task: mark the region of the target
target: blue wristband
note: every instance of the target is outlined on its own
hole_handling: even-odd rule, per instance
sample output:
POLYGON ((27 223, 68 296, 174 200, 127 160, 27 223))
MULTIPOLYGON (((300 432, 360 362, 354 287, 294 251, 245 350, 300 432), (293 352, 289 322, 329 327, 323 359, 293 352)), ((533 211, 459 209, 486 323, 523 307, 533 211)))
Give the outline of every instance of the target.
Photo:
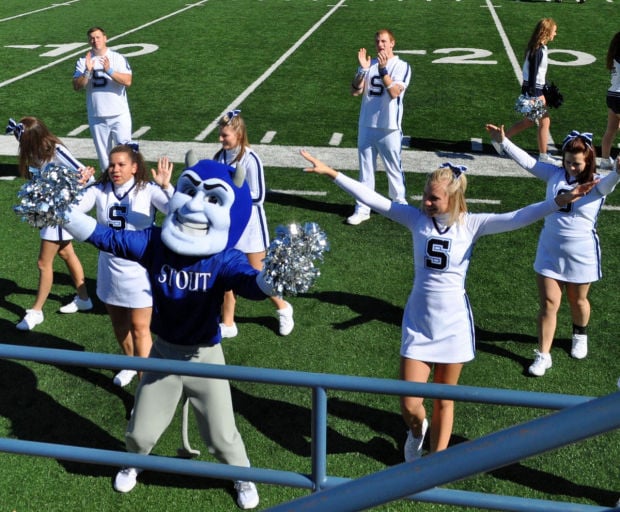
POLYGON ((113 68, 109 68, 108 72, 107 70, 106 73, 110 76, 112 76, 114 72, 114 69, 113 68))
POLYGON ((382 78, 383 77, 389 74, 388 73, 387 68, 383 67, 385 68, 379 68, 379 74, 382 78))

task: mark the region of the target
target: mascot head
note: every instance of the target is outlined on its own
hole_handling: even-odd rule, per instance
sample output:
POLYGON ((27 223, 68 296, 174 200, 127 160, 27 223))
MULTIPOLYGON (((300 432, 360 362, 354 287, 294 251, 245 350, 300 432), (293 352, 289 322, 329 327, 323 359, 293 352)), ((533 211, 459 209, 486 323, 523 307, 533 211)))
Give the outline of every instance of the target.
POLYGON ((178 179, 175 192, 169 203, 169 212, 162 225, 162 242, 175 253, 191 256, 206 256, 216 254, 224 250, 235 246, 243 232, 250 218, 252 203, 249 187, 245 179, 245 170, 240 165, 235 168, 210 160, 197 161, 190 152, 186 157, 186 168, 178 179))

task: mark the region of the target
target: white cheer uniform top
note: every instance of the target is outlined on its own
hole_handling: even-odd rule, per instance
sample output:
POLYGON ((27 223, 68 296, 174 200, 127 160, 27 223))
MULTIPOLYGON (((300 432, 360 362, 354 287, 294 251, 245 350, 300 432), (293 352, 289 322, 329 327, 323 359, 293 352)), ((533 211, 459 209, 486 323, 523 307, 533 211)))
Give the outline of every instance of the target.
POLYGON ((611 84, 608 90, 608 95, 620 97, 620 62, 617 57, 613 62, 613 67, 611 71, 611 84))
MULTIPOLYGON (((264 203, 266 194, 265 179, 263 165, 259 157, 250 147, 246 147, 243 155, 238 163, 245 168, 246 174, 245 179, 249 186, 252 202, 251 216, 245 229, 235 247, 245 253, 257 253, 265 251, 269 245, 269 235, 264 203)), ((217 161, 233 167, 237 165, 236 159, 240 150, 240 146, 229 150, 221 150, 217 155, 217 161)))
MULTIPOLYGON (((613 191, 620 180, 620 175, 613 171, 602 179, 590 193, 565 207, 546 217, 540 236, 534 268, 539 274, 563 281, 578 283, 587 283, 595 281, 602 277, 599 240, 596 230, 597 219, 607 195, 613 191)), ((546 199, 553 199, 560 193, 573 189, 578 183, 563 168, 554 164, 540 162, 505 138, 502 145, 508 155, 523 168, 546 183, 546 199)))
POLYGON ((482 236, 514 230, 532 223, 553 212, 558 208, 554 200, 533 204, 516 211, 501 214, 467 213, 462 215, 461 221, 447 227, 441 223, 442 218, 431 218, 417 207, 395 203, 369 189, 357 181, 339 173, 335 181, 340 187, 381 214, 405 226, 413 233, 414 284, 405 309, 402 325, 401 356, 429 362, 450 363, 465 362, 473 359, 475 352, 474 328, 473 317, 465 290, 465 280, 475 242, 482 236))
POLYGON ((405 91, 409 84, 411 76, 411 69, 408 63, 401 60, 397 55, 388 60, 386 68, 394 84, 402 86, 403 90, 399 96, 392 99, 379 73, 378 62, 376 58, 371 60, 371 65, 365 79, 364 90, 362 96, 359 123, 360 128, 366 127, 390 130, 400 130, 403 116, 403 98, 405 91))
MULTIPOLYGON (((546 82, 546 77, 548 66, 548 50, 547 46, 543 45, 540 47, 541 53, 541 58, 537 70, 535 78, 535 84, 537 88, 543 88, 546 82)), ((530 83, 529 71, 530 63, 529 61, 530 53, 528 52, 523 65, 522 70, 523 78, 523 82, 527 82, 530 83)))
MULTIPOLYGON (((102 57, 93 56, 94 62, 93 75, 86 85, 86 96, 87 112, 89 117, 113 117, 130 111, 125 86, 113 80, 105 71, 101 62, 102 57)), ((126 58, 118 52, 108 49, 106 55, 109 60, 111 68, 116 72, 125 73, 133 73, 126 58)), ((83 57, 77 60, 74 78, 81 76, 86 70, 86 59, 83 57)))
MULTIPOLYGON (((152 226, 155 220, 156 209, 165 214, 168 214, 168 202, 175 189, 170 185, 165 191, 153 183, 147 183, 138 191, 133 178, 120 187, 116 187, 110 182, 103 184, 97 183, 87 188, 77 208, 85 213, 96 206, 98 223, 117 230, 139 231, 152 226)), ((146 270, 137 262, 114 256, 109 252, 100 251, 98 263, 97 286, 97 295, 103 303, 130 308, 152 307, 151 288, 146 270)))

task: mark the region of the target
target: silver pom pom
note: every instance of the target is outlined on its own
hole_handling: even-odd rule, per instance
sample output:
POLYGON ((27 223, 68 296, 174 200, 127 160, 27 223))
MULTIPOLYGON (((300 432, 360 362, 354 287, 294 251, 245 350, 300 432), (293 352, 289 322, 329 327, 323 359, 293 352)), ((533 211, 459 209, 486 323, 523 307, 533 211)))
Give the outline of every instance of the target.
POLYGON ((277 226, 276 231, 276 237, 269 246, 264 262, 265 281, 273 287, 278 295, 294 295, 307 292, 321 272, 314 264, 315 260, 323 261, 323 252, 329 250, 329 244, 325 234, 316 223, 308 222, 302 226, 298 224, 291 224, 287 226, 277 226))
POLYGON ((17 193, 21 204, 12 207, 16 214, 21 216, 21 220, 36 228, 59 226, 66 224, 68 210, 72 204, 76 203, 82 193, 82 189, 79 182, 81 172, 53 164, 49 164, 42 170, 30 168, 32 179, 24 184, 17 193))
POLYGON ((547 111, 544 102, 540 99, 536 97, 531 97, 528 95, 521 94, 516 101, 514 109, 525 117, 538 124, 539 120, 544 116, 547 111))

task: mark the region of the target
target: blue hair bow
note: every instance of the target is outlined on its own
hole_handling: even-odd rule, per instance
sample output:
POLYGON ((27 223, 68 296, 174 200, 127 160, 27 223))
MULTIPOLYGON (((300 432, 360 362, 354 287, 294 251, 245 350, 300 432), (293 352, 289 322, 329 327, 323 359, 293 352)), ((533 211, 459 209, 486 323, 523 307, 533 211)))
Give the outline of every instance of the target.
POLYGON ((8 134, 13 133, 16 139, 19 141, 23 133, 25 128, 22 122, 18 123, 12 118, 10 118, 5 133, 8 134))
POLYGON ((452 170, 454 178, 457 179, 461 176, 461 174, 467 171, 467 167, 463 165, 455 165, 450 162, 445 162, 439 167, 442 168, 449 168, 452 170))
POLYGON ((236 109, 234 110, 228 111, 226 115, 228 118, 228 122, 229 122, 235 117, 239 115, 241 111, 240 109, 236 109))
POLYGON ((576 130, 572 130, 565 138, 562 144, 562 150, 564 150, 567 144, 573 140, 577 138, 581 138, 588 147, 592 148, 593 134, 588 132, 581 133, 576 130))
POLYGON ((135 142, 126 141, 118 145, 123 145, 128 147, 135 153, 139 153, 139 144, 135 142))

